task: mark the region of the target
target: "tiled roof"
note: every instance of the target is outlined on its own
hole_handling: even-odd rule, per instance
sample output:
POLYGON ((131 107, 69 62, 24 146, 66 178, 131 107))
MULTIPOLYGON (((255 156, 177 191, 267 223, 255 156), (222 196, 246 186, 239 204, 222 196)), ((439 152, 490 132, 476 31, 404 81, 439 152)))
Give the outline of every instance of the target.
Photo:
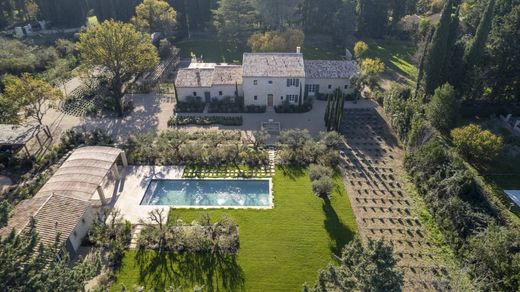
POLYGON ((15 229, 16 232, 19 232, 25 228, 29 222, 31 216, 34 216, 41 207, 49 198, 48 195, 47 197, 41 197, 29 199, 24 200, 18 203, 12 211, 12 216, 9 218, 7 226, 0 229, 0 235, 3 239, 8 236, 12 229, 15 229))
POLYGON ((181 88, 184 87, 191 87, 195 88, 200 87, 211 87, 212 80, 214 68, 206 68, 202 69, 196 68, 184 68, 177 71, 177 76, 175 82, 176 86, 181 88))
POLYGON ((9 220, 8 225, 0 230, 0 236, 5 237, 14 229, 17 235, 28 227, 32 216, 36 221, 36 230, 42 243, 48 245, 54 244, 56 239, 57 234, 60 234, 60 240, 66 240, 80 221, 87 209, 91 206, 90 202, 53 194, 45 197, 36 197, 20 202, 12 211, 13 215, 9 220))
POLYGON ((305 68, 306 78, 317 79, 326 79, 349 78, 359 73, 359 69, 355 61, 326 60, 305 60, 305 68))
POLYGON ((303 55, 300 53, 244 53, 243 58, 243 77, 305 77, 303 55))
POLYGON ((187 88, 210 87, 213 85, 235 85, 235 83, 242 84, 242 66, 238 65, 216 65, 212 63, 215 66, 198 66, 205 63, 195 63, 199 65, 187 68, 179 69, 175 82, 176 86, 180 88, 187 88))
POLYGON ((57 195, 51 195, 49 199, 36 214, 34 217, 36 220, 36 229, 40 238, 40 241, 45 244, 52 244, 55 242, 58 232, 60 235, 60 240, 65 240, 68 238, 87 210, 91 206, 90 202, 71 198, 57 195))
POLYGON ((242 84, 242 66, 234 65, 227 65, 223 66, 216 66, 213 73, 212 85, 229 85, 242 84))

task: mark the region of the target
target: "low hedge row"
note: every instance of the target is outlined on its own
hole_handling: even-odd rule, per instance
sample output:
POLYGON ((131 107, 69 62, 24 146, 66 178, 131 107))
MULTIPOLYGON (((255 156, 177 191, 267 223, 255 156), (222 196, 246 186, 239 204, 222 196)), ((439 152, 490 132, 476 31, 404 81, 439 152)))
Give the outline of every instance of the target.
POLYGON ((189 125, 213 125, 217 124, 225 126, 240 126, 243 124, 243 120, 242 116, 229 116, 231 117, 225 116, 175 116, 177 117, 172 116, 168 122, 169 127, 189 125))
POLYGON ((309 112, 312 108, 312 104, 308 103, 307 103, 300 105, 284 104, 277 106, 275 106, 275 112, 278 113, 302 113, 309 112))

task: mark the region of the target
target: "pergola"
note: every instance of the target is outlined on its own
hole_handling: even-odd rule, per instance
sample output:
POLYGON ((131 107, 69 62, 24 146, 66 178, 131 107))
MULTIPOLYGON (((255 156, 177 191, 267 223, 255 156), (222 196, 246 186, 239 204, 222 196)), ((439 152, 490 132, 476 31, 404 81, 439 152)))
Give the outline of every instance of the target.
POLYGON ((117 148, 101 146, 90 146, 76 149, 34 197, 44 196, 45 197, 54 194, 81 200, 86 201, 90 201, 93 195, 97 192, 103 205, 107 204, 106 203, 105 195, 103 191, 102 184, 110 171, 116 179, 120 179, 117 163, 118 158, 121 158, 121 162, 123 166, 127 166, 127 159, 124 151, 117 148))
POLYGON ((40 125, 27 125, 5 124, 0 124, 0 148, 7 148, 15 151, 20 148, 24 148, 28 156, 30 156, 29 150, 26 145, 31 139, 36 138, 41 148, 42 143, 38 135, 40 129, 40 125))

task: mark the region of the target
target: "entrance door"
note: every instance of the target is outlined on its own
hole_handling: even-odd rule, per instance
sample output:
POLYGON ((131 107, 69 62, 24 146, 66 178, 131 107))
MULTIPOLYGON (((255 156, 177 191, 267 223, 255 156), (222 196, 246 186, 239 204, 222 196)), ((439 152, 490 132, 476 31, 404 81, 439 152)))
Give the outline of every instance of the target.
POLYGON ((208 103, 211 101, 211 93, 209 92, 205 92, 204 94, 205 98, 205 102, 208 103))
POLYGON ((268 97, 268 106, 272 107, 273 105, 273 98, 274 100, 273 94, 269 94, 268 97))

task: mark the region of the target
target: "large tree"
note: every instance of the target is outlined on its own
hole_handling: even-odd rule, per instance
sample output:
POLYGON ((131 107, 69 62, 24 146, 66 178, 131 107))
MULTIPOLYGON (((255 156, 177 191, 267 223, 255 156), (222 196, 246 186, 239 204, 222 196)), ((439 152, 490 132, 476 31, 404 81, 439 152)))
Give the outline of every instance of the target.
POLYGON ((342 0, 324 0, 320 1, 310 0, 302 0, 298 6, 297 13, 300 19, 299 20, 301 27, 307 32, 329 32, 333 31, 333 27, 330 25, 323 25, 322 20, 325 19, 335 20, 334 17, 336 13, 342 5, 342 0))
POLYGON ((296 15, 298 5, 302 0, 253 0, 254 6, 258 12, 263 22, 268 29, 273 30, 279 30, 285 28, 294 22, 297 22, 296 15))
POLYGON ((480 59, 483 55, 488 36, 491 28, 493 17, 494 8, 495 0, 489 0, 488 6, 487 6, 483 16, 479 24, 474 38, 470 41, 468 45, 464 56, 464 60, 468 67, 470 68, 478 63, 480 59))
POLYGON ((354 35, 356 27, 356 20, 355 5, 352 0, 346 0, 342 2, 342 3, 332 16, 332 21, 330 29, 336 41, 343 45, 348 45, 351 40, 354 39, 354 35))
POLYGON ((118 114, 122 116, 123 112, 122 101, 124 85, 128 81, 135 75, 141 72, 155 68, 159 64, 159 59, 156 48, 151 43, 150 38, 140 33, 130 24, 109 20, 91 28, 80 34, 80 40, 77 46, 80 56, 81 62, 89 68, 93 68, 97 67, 111 74, 110 86, 118 114))
POLYGON ((358 0, 357 8, 358 18, 358 32, 363 35, 368 37, 379 38, 383 37, 387 30, 388 24, 388 13, 389 5, 387 1, 369 0, 358 0))
POLYGON ((255 33, 249 37, 248 44, 251 48, 253 52, 295 52, 297 46, 303 46, 304 38, 304 34, 302 30, 294 29, 289 29, 283 32, 274 31, 270 31, 263 33, 255 33))
POLYGON ((214 25, 216 28, 219 36, 221 40, 235 45, 235 46, 244 41, 251 32, 257 19, 257 15, 254 8, 249 0, 219 0, 219 8, 213 11, 214 25))
POLYGON ((312 290, 317 292, 336 291, 400 291, 403 284, 403 275, 395 269, 397 261, 394 259, 392 247, 384 244, 383 240, 374 241, 370 240, 365 248, 359 239, 355 239, 347 244, 344 248, 341 257, 339 258, 340 264, 339 266, 330 265, 324 270, 319 271, 317 280, 312 290))
MULTIPOLYGON (((50 136, 51 134, 46 127, 44 127, 43 119, 48 109, 54 105, 58 100, 62 98, 62 93, 43 80, 36 78, 29 74, 25 73, 18 77, 10 76, 5 80, 6 85, 4 91, 4 96, 11 101, 13 101, 25 112, 25 117, 34 120, 43 128, 46 133, 50 136)), ((13 109, 17 109, 16 105, 13 109)))
POLYGON ((517 0, 515 5, 511 4, 511 6, 502 8, 505 12, 503 16, 496 17, 489 37, 488 50, 490 56, 489 61, 481 66, 481 70, 485 71, 483 81, 492 91, 488 98, 498 100, 520 100, 520 65, 520 34, 520 5, 517 0))
POLYGON ((176 25, 177 12, 164 0, 145 0, 136 7, 136 14, 131 20, 138 30, 149 33, 160 32, 162 33, 164 37, 172 37, 175 31, 176 25))

